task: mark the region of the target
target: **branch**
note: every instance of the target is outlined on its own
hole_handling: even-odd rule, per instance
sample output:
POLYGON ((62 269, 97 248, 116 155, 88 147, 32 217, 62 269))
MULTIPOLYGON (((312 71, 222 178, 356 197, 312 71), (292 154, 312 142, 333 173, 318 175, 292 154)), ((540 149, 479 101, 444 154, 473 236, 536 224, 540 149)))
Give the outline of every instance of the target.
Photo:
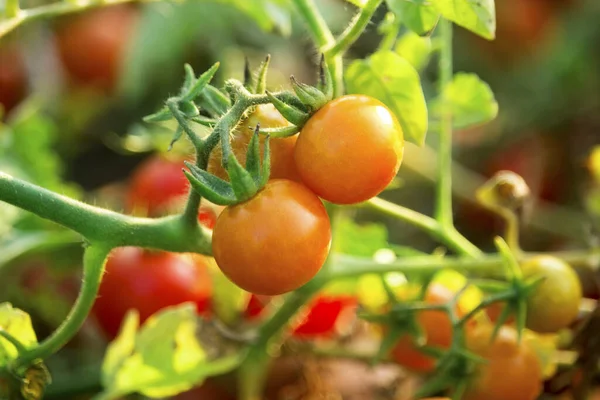
POLYGON ((377 9, 383 0, 368 0, 361 10, 356 15, 350 24, 338 38, 334 45, 325 49, 325 54, 332 57, 345 52, 359 37, 365 29, 377 9))

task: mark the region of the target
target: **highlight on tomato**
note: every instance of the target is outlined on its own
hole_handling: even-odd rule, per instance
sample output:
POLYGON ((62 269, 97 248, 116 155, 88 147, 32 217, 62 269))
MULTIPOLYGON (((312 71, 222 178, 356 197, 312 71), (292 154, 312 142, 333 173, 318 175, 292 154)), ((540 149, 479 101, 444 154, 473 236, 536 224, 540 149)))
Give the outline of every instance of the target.
POLYGON ((352 323, 355 319, 355 313, 357 305, 357 301, 356 297, 348 295, 330 295, 324 294, 319 295, 308 304, 307 310, 294 327, 292 334, 295 338, 302 339, 324 338, 333 336, 338 332, 346 330, 352 323))
MULTIPOLYGON (((255 107, 248 117, 242 121, 232 133, 231 142, 232 151, 241 165, 245 165, 248 147, 255 128, 259 123, 261 128, 279 128, 291 125, 279 112, 272 104, 263 104, 255 107)), ((297 139, 297 135, 284 138, 271 138, 269 142, 270 148, 271 170, 270 179, 286 179, 301 182, 294 160, 294 151, 297 139)), ((210 156, 207 171, 216 176, 225 180, 229 180, 227 172, 223 167, 221 163, 222 156, 221 147, 217 146, 212 152, 210 156)), ((260 146, 262 149, 265 137, 261 135, 260 146)))
POLYGON ((540 363, 533 349, 530 348, 527 341, 519 342, 516 330, 508 326, 501 326, 495 339, 491 341, 494 326, 490 324, 481 324, 467 334, 467 346, 470 351, 485 359, 486 363, 478 364, 463 399, 468 400, 535 400, 542 391, 542 371, 540 363))
POLYGON ((299 134, 294 153, 296 165, 303 182, 320 197, 330 202, 338 204, 353 204, 365 201, 377 195, 386 188, 397 174, 403 158, 404 144, 402 128, 394 114, 380 101, 365 95, 347 95, 335 99, 318 110, 306 123, 299 134))
POLYGON ((138 309, 141 323, 162 308, 188 302, 194 303, 199 314, 206 314, 210 308, 212 287, 208 263, 204 256, 147 250, 135 247, 124 247, 113 250, 106 264, 106 270, 99 288, 98 297, 94 305, 94 314, 102 330, 111 338, 116 336, 123 319, 129 309, 138 309))
POLYGON ((226 207, 218 218, 213 233, 212 243, 213 255, 219 267, 230 280, 241 288, 251 293, 266 295, 278 295, 294 290, 305 284, 315 276, 324 263, 329 251, 331 240, 331 229, 328 215, 322 202, 317 196, 301 184, 287 180, 272 180, 252 198, 242 203, 226 207))

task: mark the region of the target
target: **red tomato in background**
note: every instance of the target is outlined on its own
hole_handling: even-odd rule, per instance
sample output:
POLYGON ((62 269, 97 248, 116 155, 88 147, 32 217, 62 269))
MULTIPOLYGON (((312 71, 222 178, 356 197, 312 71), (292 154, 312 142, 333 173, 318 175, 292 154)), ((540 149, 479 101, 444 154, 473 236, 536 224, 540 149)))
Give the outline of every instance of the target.
POLYGON ((354 313, 358 303, 356 298, 351 296, 332 296, 322 295, 315 298, 308 307, 308 311, 304 318, 295 327, 293 331, 293 336, 297 338, 306 339, 317 337, 331 336, 336 333, 338 327, 342 328, 350 325, 354 317, 354 313))
MULTIPOLYGON (((433 310, 427 310, 418 313, 417 320, 422 328, 426 338, 426 345, 436 347, 447 348, 451 345, 453 329, 451 321, 447 313, 443 311, 433 310)), ((391 351, 392 358, 399 364, 404 366, 409 369, 423 373, 432 371, 435 367, 436 359, 421 352, 415 344, 415 339, 407 335, 400 338, 398 342, 391 351)), ((424 301, 429 304, 445 304, 452 300, 454 295, 453 291, 438 283, 432 283, 429 287, 424 301)))
POLYGON ((69 75, 76 83, 90 85, 105 90, 110 91, 114 89, 117 83, 129 42, 133 34, 138 16, 138 10, 130 5, 115 5, 84 12, 79 15, 70 18, 59 25, 56 34, 59 55, 65 69, 69 75))
POLYGON ((271 296, 266 296, 251 294, 249 301, 244 314, 247 320, 252 320, 256 319, 260 317, 270 301, 271 296))
POLYGON ((0 48, 0 102, 6 114, 11 110, 25 97, 27 90, 27 73, 24 60, 20 50, 17 46, 11 43, 5 43, 0 48))
POLYGON ((205 258, 201 256, 146 250, 134 247, 125 247, 114 250, 106 263, 106 271, 99 289, 98 297, 94 306, 94 313, 100 325, 110 338, 117 334, 124 316, 129 309, 138 309, 141 322, 163 308, 187 302, 195 303, 200 314, 209 311, 212 292, 211 280, 205 258))

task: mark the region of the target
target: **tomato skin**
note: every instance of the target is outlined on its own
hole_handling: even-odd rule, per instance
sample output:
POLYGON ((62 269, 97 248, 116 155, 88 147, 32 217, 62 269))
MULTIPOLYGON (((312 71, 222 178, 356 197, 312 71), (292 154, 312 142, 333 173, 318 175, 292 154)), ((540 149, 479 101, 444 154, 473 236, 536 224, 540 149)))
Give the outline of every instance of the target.
POLYGON ((25 97, 27 90, 27 73, 23 57, 19 49, 13 44, 7 44, 0 47, 0 103, 7 114, 12 109, 25 97))
POLYGON ((490 340, 494 326, 486 324, 478 327, 468 334, 467 346, 471 351, 489 361, 480 365, 463 398, 467 400, 535 400, 541 392, 542 373, 540 364, 533 350, 523 340, 519 345, 516 329, 506 326, 501 327, 495 340, 490 344, 490 340))
POLYGON ((357 299, 352 296, 335 296, 321 295, 314 299, 309 306, 308 312, 295 328, 292 333, 294 337, 301 339, 308 339, 316 337, 327 337, 336 333, 336 328, 340 322, 345 324, 351 322, 343 315, 354 311, 357 305, 357 299))
MULTIPOLYGON (((260 123, 261 128, 276 128, 289 126, 290 124, 275 108, 272 104, 265 104, 257 106, 247 119, 243 121, 234 131, 231 140, 232 149, 238 161, 244 166, 246 161, 246 155, 249 143, 254 132, 253 129, 260 123)), ((271 138, 270 141, 271 170, 270 179, 287 179, 302 183, 294 161, 294 151, 297 139, 297 135, 285 138, 271 138)), ((221 164, 222 152, 219 144, 210 155, 207 171, 220 178, 225 180, 229 180, 228 174, 221 164)), ((261 136, 261 158, 265 136, 261 136)))
POLYGON ((98 297, 94 306, 94 313, 100 325, 109 337, 115 337, 126 313, 130 308, 138 309, 141 323, 162 308, 187 302, 194 302, 200 314, 209 311, 212 288, 207 262, 202 256, 145 250, 137 247, 123 247, 115 250, 110 255, 106 265, 106 272, 100 285, 98 297))
POLYGON ((263 296, 251 294, 246 308, 244 312, 244 315, 247 320, 254 320, 260 317, 264 311, 268 304, 271 298, 270 296, 263 296))
POLYGON ((578 276, 570 266, 558 258, 550 256, 537 256, 528 260, 521 265, 524 277, 541 276, 545 278, 527 299, 527 317, 526 326, 531 330, 542 333, 551 333, 568 326, 575 321, 579 313, 579 307, 582 297, 582 291, 578 276))
POLYGON ((129 5, 115 5, 86 12, 71 18, 59 26, 56 33, 59 55, 64 67, 72 79, 78 83, 90 85, 105 90, 110 91, 115 88, 127 48, 128 40, 132 37, 138 17, 138 9, 129 5))
POLYGON ((230 280, 248 292, 265 295, 277 295, 296 289, 309 281, 321 268, 327 256, 331 240, 331 229, 328 216, 323 204, 312 192, 300 184, 287 180, 272 180, 251 199, 243 203, 228 207, 221 213, 214 228, 212 244, 213 253, 219 267, 230 280))
MULTIPOLYGON (((446 312, 439 310, 426 310, 419 313, 417 319, 426 337, 426 345, 443 348, 447 348, 451 345, 453 332, 451 320, 446 312)), ((401 337, 392 350, 391 355, 395 362, 411 370, 424 373, 432 371, 435 367, 436 359, 424 354, 415 346, 414 339, 410 336, 406 335, 401 337)), ((453 299, 454 294, 451 290, 440 284, 436 283, 432 283, 428 288, 425 298, 425 302, 429 304, 445 304, 453 299)))
POLYGON ((346 95, 329 102, 310 118, 298 136, 294 155, 297 168, 304 183, 319 196, 330 202, 338 204, 353 204, 368 200, 383 191, 396 175, 402 161, 404 145, 402 129, 397 119, 384 104, 373 98, 362 95, 346 95))

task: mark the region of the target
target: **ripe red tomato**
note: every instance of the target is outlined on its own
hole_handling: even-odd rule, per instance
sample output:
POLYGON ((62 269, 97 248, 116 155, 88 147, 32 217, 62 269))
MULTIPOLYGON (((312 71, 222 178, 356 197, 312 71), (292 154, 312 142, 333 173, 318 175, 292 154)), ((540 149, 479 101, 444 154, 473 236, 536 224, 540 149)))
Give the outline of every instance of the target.
POLYGON ((145 250, 137 247, 124 247, 113 250, 106 264, 106 272, 100 285, 98 297, 94 306, 94 313, 102 329, 111 337, 115 336, 128 309, 137 309, 142 322, 162 308, 187 302, 195 303, 199 314, 209 311, 212 288, 207 263, 202 256, 145 250))
POLYGON ((285 293, 298 288, 308 282, 321 268, 327 256, 331 240, 331 229, 328 216, 323 204, 311 191, 296 182, 285 180, 272 180, 251 199, 245 202, 225 208, 218 218, 214 230, 212 244, 213 253, 219 267, 230 280, 246 291, 257 294, 274 295, 285 293))
POLYGON ((299 174, 306 185, 319 196, 328 201, 339 204, 352 204, 368 200, 383 191, 396 175, 402 161, 404 146, 402 129, 398 121, 391 111, 382 103, 375 99, 364 95, 346 95, 329 102, 310 118, 300 133, 297 141, 294 155, 299 174))
MULTIPOLYGON (((419 312, 417 319, 426 337, 426 345, 444 348, 448 348, 451 344, 453 331, 451 321, 447 313, 443 311, 431 310, 419 312)), ((407 335, 400 338, 398 342, 391 351, 392 358, 398 363, 409 369, 423 373, 432 371, 435 367, 436 359, 421 352, 416 345, 413 337, 407 335)), ((452 300, 454 294, 451 290, 440 284, 436 283, 432 283, 429 287, 424 300, 429 304, 445 304, 452 300)))
POLYGON ((13 44, 8 43, 0 47, 0 103, 7 114, 13 108, 25 97, 27 89, 27 74, 25 64, 20 50, 13 44))
POLYGON ((294 327, 293 336, 297 338, 306 339, 317 337, 325 337, 330 336, 336 333, 336 328, 342 325, 348 326, 352 321, 357 304, 357 299, 352 296, 336 296, 320 295, 314 299, 308 307, 308 311, 302 320, 294 327))
POLYGON ((526 326, 531 330, 542 333, 551 333, 567 327, 576 320, 579 313, 579 308, 582 298, 582 291, 578 276, 570 266, 558 258, 550 256, 538 256, 528 260, 521 265, 524 277, 540 276, 545 278, 527 299, 527 317, 526 326))
MULTIPOLYGON (((241 165, 245 165, 247 149, 255 127, 259 123, 262 128, 276 128, 289 126, 290 124, 275 108, 271 103, 257 106, 247 119, 243 120, 241 124, 234 130, 231 140, 231 144, 233 152, 241 165)), ((297 138, 297 135, 285 138, 272 138, 270 141, 271 170, 270 179, 286 179, 301 182, 294 160, 294 150, 297 138)), ((222 166, 221 162, 222 154, 220 146, 217 146, 210 155, 207 171, 225 180, 229 180, 228 174, 222 166)), ((260 142, 262 152, 263 137, 260 142)))
POLYGON ((494 341, 490 341, 493 330, 493 326, 487 324, 479 326, 472 331, 468 333, 468 348, 476 354, 486 359, 487 363, 480 364, 463 398, 467 400, 535 400, 541 392, 542 373, 540 363, 532 349, 528 346, 526 341, 518 342, 517 332, 514 328, 506 326, 501 327, 494 341))
POLYGON ((262 295, 251 294, 249 299, 248 304, 245 310, 244 315, 248 320, 252 320, 256 319, 260 317, 267 306, 271 298, 270 296, 260 296, 262 295))
POLYGON ((91 85, 109 91, 115 88, 126 53, 128 42, 132 37, 138 17, 138 9, 129 5, 115 5, 86 12, 71 18, 59 25, 56 35, 59 55, 66 70, 71 78, 78 83, 91 85))

